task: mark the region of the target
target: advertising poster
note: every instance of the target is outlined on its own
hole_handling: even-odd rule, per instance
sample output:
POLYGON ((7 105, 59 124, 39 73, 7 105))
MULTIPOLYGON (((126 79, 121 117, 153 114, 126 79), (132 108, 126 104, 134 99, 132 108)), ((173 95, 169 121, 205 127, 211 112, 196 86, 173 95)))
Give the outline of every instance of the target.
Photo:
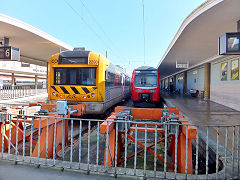
POLYGON ((232 61, 231 62, 231 79, 234 80, 238 80, 239 78, 239 60, 234 60, 232 61))
POLYGON ((228 67, 227 66, 227 62, 223 63, 221 65, 221 79, 222 81, 227 80, 227 71, 228 67))

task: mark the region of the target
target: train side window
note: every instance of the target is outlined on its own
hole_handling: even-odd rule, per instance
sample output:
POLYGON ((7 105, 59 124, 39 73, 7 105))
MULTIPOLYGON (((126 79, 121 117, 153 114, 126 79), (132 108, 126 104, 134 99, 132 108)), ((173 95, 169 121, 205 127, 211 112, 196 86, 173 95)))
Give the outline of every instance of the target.
POLYGON ((109 72, 107 72, 107 76, 106 85, 110 86, 114 86, 114 79, 115 75, 113 73, 109 72))
POLYGON ((105 74, 105 80, 106 86, 111 86, 111 73, 106 71, 105 74))
POLYGON ((105 81, 107 81, 108 80, 107 71, 105 71, 105 81))

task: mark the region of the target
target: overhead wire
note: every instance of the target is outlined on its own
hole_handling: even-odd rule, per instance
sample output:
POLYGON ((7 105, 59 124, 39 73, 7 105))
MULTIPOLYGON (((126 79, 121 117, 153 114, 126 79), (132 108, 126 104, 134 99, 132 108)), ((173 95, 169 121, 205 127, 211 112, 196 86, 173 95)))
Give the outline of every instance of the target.
MULTIPOLYGON (((95 22, 96 24, 103 33, 104 35, 116 50, 117 51, 113 53, 117 54, 116 53, 118 54, 120 58, 123 57, 119 52, 115 45, 104 29, 101 25, 97 20, 94 15, 93 15, 89 9, 85 4, 83 0, 80 0, 80 1, 83 6, 87 11, 92 18, 95 22)), ((125 59, 126 61, 126 58, 122 58, 125 59)))
POLYGON ((98 33, 87 23, 77 10, 73 8, 71 4, 65 0, 64 1, 70 8, 73 12, 77 14, 80 18, 87 26, 95 35, 95 36, 103 42, 104 42, 104 45, 111 50, 111 48, 106 45, 104 41, 98 33))
POLYGON ((143 27, 143 39, 144 53, 144 66, 146 62, 145 63, 146 53, 146 47, 145 38, 146 40, 145 31, 145 19, 144 15, 145 17, 144 12, 144 0, 142 0, 142 13, 143 27))
MULTIPOLYGON (((89 25, 75 8, 73 8, 73 6, 66 0, 63 1, 70 7, 70 8, 73 12, 77 14, 80 18, 87 26, 96 36, 97 38, 101 40, 108 49, 114 53, 117 57, 121 58, 113 49, 106 44, 106 43, 96 31, 89 25)), ((81 3, 85 5, 82 5, 89 11, 88 13, 92 16, 93 19, 94 17, 95 21, 96 21, 96 20, 93 15, 90 14, 90 10, 88 10, 89 9, 85 7, 87 6, 83 3, 81 3)), ((104 30, 102 29, 104 28, 101 28, 104 33, 106 34, 104 30)), ((97 22, 98 26, 100 26, 99 22, 98 24, 97 22)))

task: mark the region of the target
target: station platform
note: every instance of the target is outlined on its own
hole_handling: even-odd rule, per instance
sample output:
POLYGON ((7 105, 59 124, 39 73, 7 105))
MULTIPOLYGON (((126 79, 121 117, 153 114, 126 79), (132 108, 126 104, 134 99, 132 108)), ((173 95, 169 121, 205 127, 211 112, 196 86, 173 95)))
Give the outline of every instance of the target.
POLYGON ((231 162, 232 158, 238 156, 238 148, 236 145, 239 141, 240 130, 236 126, 240 124, 240 112, 226 106, 207 100, 203 100, 199 98, 195 98, 188 95, 184 95, 174 94, 167 91, 161 91, 161 95, 164 100, 166 105, 170 107, 175 107, 180 110, 180 114, 184 115, 187 120, 197 127, 198 131, 199 139, 203 142, 202 147, 204 150, 206 147, 206 143, 208 143, 210 149, 216 153, 218 147, 218 152, 223 158, 225 155, 225 150, 227 150, 226 157, 227 161, 231 162), (217 135, 218 133, 219 147, 216 146, 217 140, 217 135), (227 138, 227 143, 225 142, 227 138))
POLYGON ((173 94, 166 91, 161 91, 161 95, 168 107, 177 107, 181 112, 184 115, 189 119, 192 124, 197 125, 238 125, 240 124, 240 112, 223 105, 216 103, 212 101, 204 100, 199 99, 201 98, 195 98, 188 95, 184 96, 183 95, 173 94))
MULTIPOLYGON (((60 169, 43 167, 37 168, 36 166, 30 165, 24 165, 18 164, 20 165, 15 165, 5 161, 0 161, 0 179, 9 180, 16 180, 14 179, 23 180, 27 179, 42 180, 52 180, 56 179, 61 180, 77 180, 81 179, 92 180, 110 180, 115 179, 117 178, 107 176, 90 174, 91 175, 87 175, 86 173, 75 172, 72 170, 67 170, 61 171, 60 169)), ((122 178, 120 177, 116 179, 130 179, 128 178, 122 178)))
POLYGON ((21 97, 13 99, 1 99, 0 102, 0 107, 4 106, 13 105, 28 105, 29 103, 46 102, 47 102, 48 98, 48 94, 46 93, 42 93, 40 94, 34 95, 26 97, 21 97))

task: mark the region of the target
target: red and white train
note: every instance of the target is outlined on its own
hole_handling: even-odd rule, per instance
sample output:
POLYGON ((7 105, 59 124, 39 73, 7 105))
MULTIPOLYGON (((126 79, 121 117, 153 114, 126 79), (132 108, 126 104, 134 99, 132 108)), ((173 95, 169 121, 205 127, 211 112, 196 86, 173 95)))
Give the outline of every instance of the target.
POLYGON ((157 103, 156 104, 160 102, 160 71, 155 68, 147 66, 143 66, 136 69, 134 69, 132 76, 132 100, 135 105, 138 102, 157 103))

